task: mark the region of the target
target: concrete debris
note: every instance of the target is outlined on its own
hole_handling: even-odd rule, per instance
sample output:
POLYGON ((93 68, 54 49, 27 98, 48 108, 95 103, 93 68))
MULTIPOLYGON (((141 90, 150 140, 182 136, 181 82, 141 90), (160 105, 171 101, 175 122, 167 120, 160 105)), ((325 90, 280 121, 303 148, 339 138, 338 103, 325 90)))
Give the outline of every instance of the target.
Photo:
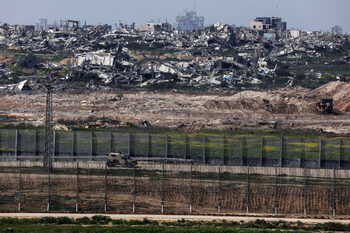
POLYGON ((0 86, 0 92, 12 93, 16 93, 20 92, 26 87, 28 87, 27 82, 27 80, 23 80, 25 81, 22 81, 16 84, 12 84, 4 85, 0 86))
POLYGON ((0 79, 11 79, 11 74, 12 76, 13 71, 7 67, 6 66, 5 64, 0 64, 0 79))
POLYGON ((106 53, 102 50, 99 51, 82 54, 79 54, 77 55, 78 59, 78 65, 80 66, 85 62, 87 62, 93 65, 108 66, 113 66, 114 64, 115 56, 109 53, 106 53))
POLYGON ((22 67, 25 68, 34 68, 38 67, 39 63, 39 62, 36 56, 33 55, 33 53, 30 53, 24 57, 17 62, 17 65, 22 67))
MULTIPOLYGON (((325 32, 314 32, 295 30, 266 30, 262 33, 253 29, 224 24, 217 24, 191 31, 177 31, 167 23, 147 23, 139 27, 121 24, 114 31, 110 25, 88 26, 81 26, 75 21, 67 21, 60 26, 38 31, 21 29, 9 24, 0 25, 0 46, 29 53, 17 62, 17 66, 25 68, 38 68, 39 62, 33 53, 50 54, 65 53, 69 58, 69 62, 51 62, 42 65, 47 69, 51 69, 61 73, 61 81, 84 82, 90 88, 105 85, 112 87, 132 87, 171 86, 215 87, 221 90, 231 90, 272 87, 279 84, 271 79, 278 77, 287 77, 284 85, 294 85, 297 80, 289 78, 290 74, 283 68, 286 59, 321 58, 330 52, 344 52, 344 43, 349 43, 349 36, 345 35, 325 32), (89 82, 93 79, 93 85, 89 82)), ((350 56, 346 56, 327 61, 327 64, 350 64, 350 56)), ((0 66, 0 78, 10 78, 13 74, 10 69, 0 66)), ((315 72, 311 71, 306 76, 307 80, 317 80, 315 72)), ((337 79, 341 80, 346 77, 336 75, 337 79)), ((294 63, 298 65, 299 60, 294 63)))

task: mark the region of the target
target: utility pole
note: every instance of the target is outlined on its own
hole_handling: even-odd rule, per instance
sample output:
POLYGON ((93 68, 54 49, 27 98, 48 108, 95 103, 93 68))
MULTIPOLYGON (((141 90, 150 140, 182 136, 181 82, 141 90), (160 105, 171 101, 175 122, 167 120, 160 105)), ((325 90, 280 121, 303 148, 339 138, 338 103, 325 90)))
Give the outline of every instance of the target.
POLYGON ((52 120, 52 92, 53 88, 51 85, 47 84, 45 86, 47 90, 46 101, 46 105, 45 132, 45 150, 44 159, 43 163, 44 171, 49 171, 52 167, 51 160, 51 156, 53 153, 53 141, 52 120))

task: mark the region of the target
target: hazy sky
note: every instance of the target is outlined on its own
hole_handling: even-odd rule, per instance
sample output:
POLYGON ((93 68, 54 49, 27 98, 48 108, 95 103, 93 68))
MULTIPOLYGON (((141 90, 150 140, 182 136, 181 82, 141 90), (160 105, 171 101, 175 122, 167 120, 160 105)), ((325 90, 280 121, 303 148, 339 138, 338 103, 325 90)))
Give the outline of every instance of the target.
MULTIPOLYGON (((158 21, 158 19, 162 21, 166 19, 171 23, 175 23, 175 17, 186 9, 191 10, 194 8, 194 0, 0 0, 0 22, 6 22, 12 24, 33 24, 39 18, 47 18, 51 24, 54 20, 65 19, 73 19, 80 20, 83 24, 86 19, 88 24, 92 24, 107 23, 113 25, 121 21, 125 23, 130 23, 134 22, 138 25, 151 20, 158 21)), ((238 26, 249 26, 251 20, 258 16, 278 16, 288 23, 288 28, 294 28, 312 30, 321 30, 326 31, 335 25, 340 25, 343 29, 343 33, 350 33, 350 0, 196 0, 196 8, 198 14, 205 17, 205 24, 221 23, 234 24, 238 26)))

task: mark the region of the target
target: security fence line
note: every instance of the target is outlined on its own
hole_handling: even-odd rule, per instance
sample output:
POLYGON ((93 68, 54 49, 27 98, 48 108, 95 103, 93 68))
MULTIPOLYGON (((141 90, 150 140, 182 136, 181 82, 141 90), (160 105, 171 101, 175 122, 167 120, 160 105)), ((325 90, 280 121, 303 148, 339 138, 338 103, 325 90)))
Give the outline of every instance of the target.
MULTIPOLYGON (((74 161, 78 160, 95 161, 105 161, 109 152, 122 152, 132 157, 156 157, 192 159, 197 163, 222 165, 251 166, 275 166, 284 167, 335 168, 350 169, 350 138, 320 138, 274 137, 269 136, 261 137, 242 137, 214 136, 180 135, 164 135, 137 133, 110 132, 64 131, 54 131, 53 140, 54 139, 52 161, 74 161)), ((43 158, 44 152, 44 132, 36 130, 0 130, 0 160, 39 160, 43 158)))
POLYGON ((199 168, 193 171, 193 164, 185 165, 186 169, 181 172, 174 172, 171 164, 160 164, 161 170, 148 170, 148 174, 143 168, 126 169, 122 168, 109 168, 104 164, 100 164, 99 169, 82 169, 78 160, 75 169, 68 170, 55 168, 44 173, 42 167, 24 167, 20 161, 18 167, 3 167, 2 173, 9 175, 0 180, 0 187, 14 192, 0 195, 0 211, 15 211, 17 205, 17 211, 54 211, 63 211, 78 212, 82 211, 105 212, 114 212, 122 207, 125 213, 152 212, 169 213, 168 206, 174 205, 174 209, 171 213, 177 212, 178 204, 181 213, 203 212, 207 213, 206 207, 218 213, 227 212, 242 212, 251 213, 264 212, 270 208, 274 214, 285 213, 289 206, 300 202, 300 209, 291 213, 298 214, 319 214, 314 210, 330 214, 335 218, 337 208, 342 208, 342 214, 347 214, 350 205, 347 201, 350 197, 350 184, 346 183, 348 179, 339 178, 335 175, 344 171, 332 169, 332 178, 318 178, 314 179, 308 175, 310 169, 304 167, 302 176, 298 177, 284 175, 280 172, 281 168, 275 166, 273 176, 257 175, 254 171, 254 167, 246 166, 245 173, 230 174, 222 171, 221 165, 212 165, 212 172, 199 168), (241 200, 234 198, 232 202, 231 192, 239 188, 242 196, 242 207, 234 207, 241 200), (285 193, 284 189, 292 188, 300 190, 300 195, 295 195, 292 190, 285 193), (268 209, 262 211, 259 206, 264 202, 268 209), (123 196, 122 202, 115 206, 115 201, 123 196), (28 182, 37 184, 34 188, 28 186, 28 182), (324 202, 324 207, 317 207, 318 202, 324 202), (187 203, 178 199, 181 194, 187 203), (12 197, 13 204, 4 198, 12 197), (257 205, 258 199, 264 199, 261 203, 257 205), (320 193, 325 195, 320 197, 314 195, 320 193), (267 186, 267 192, 260 193, 260 189, 265 191, 267 186), (210 202, 212 206, 203 207, 210 202), (280 211, 280 206, 284 206, 284 210, 280 211), (144 194, 142 189, 149 189, 144 194), (193 204, 200 199, 200 203, 193 204), (122 182, 117 185, 113 182, 122 182), (13 209, 6 207, 12 205, 13 209), (130 203, 129 207, 124 203, 130 203), (160 188, 155 192, 156 187, 160 188), (71 195, 66 194, 71 191, 71 195), (27 178, 24 182, 23 177, 27 178))

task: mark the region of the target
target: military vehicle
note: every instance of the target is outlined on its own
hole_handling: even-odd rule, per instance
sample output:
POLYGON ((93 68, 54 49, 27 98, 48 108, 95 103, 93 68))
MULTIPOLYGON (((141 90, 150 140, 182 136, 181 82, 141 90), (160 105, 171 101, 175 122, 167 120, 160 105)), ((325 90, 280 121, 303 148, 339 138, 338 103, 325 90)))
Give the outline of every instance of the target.
POLYGON ((131 158, 131 157, 126 155, 122 152, 118 152, 114 153, 109 153, 108 155, 107 166, 110 167, 122 167, 131 168, 136 167, 137 163, 140 161, 150 162, 159 163, 166 163, 181 164, 186 163, 184 164, 193 163, 195 162, 191 159, 170 158, 158 157, 152 157, 148 158, 142 157, 135 157, 131 158))
POLYGON ((136 166, 137 165, 137 161, 133 161, 127 156, 123 153, 122 152, 118 152, 116 153, 109 153, 108 155, 107 166, 110 167, 115 167, 119 166, 122 167, 126 167, 131 168, 136 166))

